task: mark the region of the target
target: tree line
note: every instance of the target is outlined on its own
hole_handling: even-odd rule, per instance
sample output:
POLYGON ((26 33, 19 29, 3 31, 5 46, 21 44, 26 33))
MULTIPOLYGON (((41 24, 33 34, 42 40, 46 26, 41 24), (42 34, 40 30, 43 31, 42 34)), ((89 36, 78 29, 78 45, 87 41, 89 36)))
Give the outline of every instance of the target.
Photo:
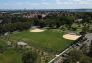
POLYGON ((76 22, 79 24, 88 23, 92 23, 92 17, 91 19, 92 15, 92 12, 91 14, 89 13, 78 13, 71 15, 71 12, 69 16, 69 14, 67 15, 58 16, 58 14, 55 15, 51 14, 53 15, 48 15, 44 18, 40 18, 42 17, 40 15, 39 18, 30 18, 32 19, 28 18, 24 18, 20 15, 8 15, 0 16, 0 20, 4 20, 2 21, 4 22, 0 23, 0 34, 4 34, 6 32, 12 32, 17 30, 21 31, 27 29, 28 29, 32 26, 40 26, 42 28, 43 27, 58 28, 61 26, 65 26, 70 29, 72 24, 75 23, 75 20, 80 18, 84 19, 80 22, 76 22))

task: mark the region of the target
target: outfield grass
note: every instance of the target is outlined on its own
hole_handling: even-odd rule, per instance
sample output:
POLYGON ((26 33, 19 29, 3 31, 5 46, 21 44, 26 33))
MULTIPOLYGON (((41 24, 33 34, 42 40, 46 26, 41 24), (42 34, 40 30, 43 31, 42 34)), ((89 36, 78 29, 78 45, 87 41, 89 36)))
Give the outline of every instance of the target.
POLYGON ((16 41, 20 40, 24 40, 30 44, 32 46, 43 49, 44 50, 52 52, 58 52, 56 51, 60 52, 59 51, 61 52, 66 48, 72 43, 73 43, 73 41, 64 39, 63 36, 65 33, 63 32, 52 30, 46 30, 45 32, 41 32, 35 33, 27 31, 20 32, 15 34, 11 34, 11 35, 10 39, 13 40, 18 40, 16 41))

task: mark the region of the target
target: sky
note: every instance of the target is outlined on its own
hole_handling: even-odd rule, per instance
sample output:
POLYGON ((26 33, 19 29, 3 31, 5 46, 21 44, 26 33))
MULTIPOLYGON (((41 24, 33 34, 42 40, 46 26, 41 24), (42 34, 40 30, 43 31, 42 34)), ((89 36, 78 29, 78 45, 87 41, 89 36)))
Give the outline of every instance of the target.
POLYGON ((88 9, 92 9, 92 0, 0 0, 0 9, 78 9, 82 8, 83 9, 87 8, 88 9))

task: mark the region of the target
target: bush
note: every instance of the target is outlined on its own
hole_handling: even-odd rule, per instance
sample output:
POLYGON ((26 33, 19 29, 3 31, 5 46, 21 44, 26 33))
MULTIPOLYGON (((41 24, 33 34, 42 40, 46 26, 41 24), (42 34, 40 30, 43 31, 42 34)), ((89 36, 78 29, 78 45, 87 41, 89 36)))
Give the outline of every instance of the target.
POLYGON ((22 58, 23 63, 35 63, 35 62, 37 58, 37 54, 33 52, 29 51, 25 52, 24 51, 22 58))

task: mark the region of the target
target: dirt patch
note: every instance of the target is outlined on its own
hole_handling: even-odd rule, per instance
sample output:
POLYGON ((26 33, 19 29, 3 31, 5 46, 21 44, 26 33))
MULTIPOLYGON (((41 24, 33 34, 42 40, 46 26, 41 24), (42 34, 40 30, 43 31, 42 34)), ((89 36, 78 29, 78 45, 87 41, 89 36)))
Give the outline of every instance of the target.
POLYGON ((76 40, 80 37, 82 37, 80 35, 72 34, 66 34, 62 36, 64 37, 63 38, 70 40, 76 40))
POLYGON ((44 32, 46 30, 35 28, 37 29, 33 29, 29 31, 31 32, 44 32))

